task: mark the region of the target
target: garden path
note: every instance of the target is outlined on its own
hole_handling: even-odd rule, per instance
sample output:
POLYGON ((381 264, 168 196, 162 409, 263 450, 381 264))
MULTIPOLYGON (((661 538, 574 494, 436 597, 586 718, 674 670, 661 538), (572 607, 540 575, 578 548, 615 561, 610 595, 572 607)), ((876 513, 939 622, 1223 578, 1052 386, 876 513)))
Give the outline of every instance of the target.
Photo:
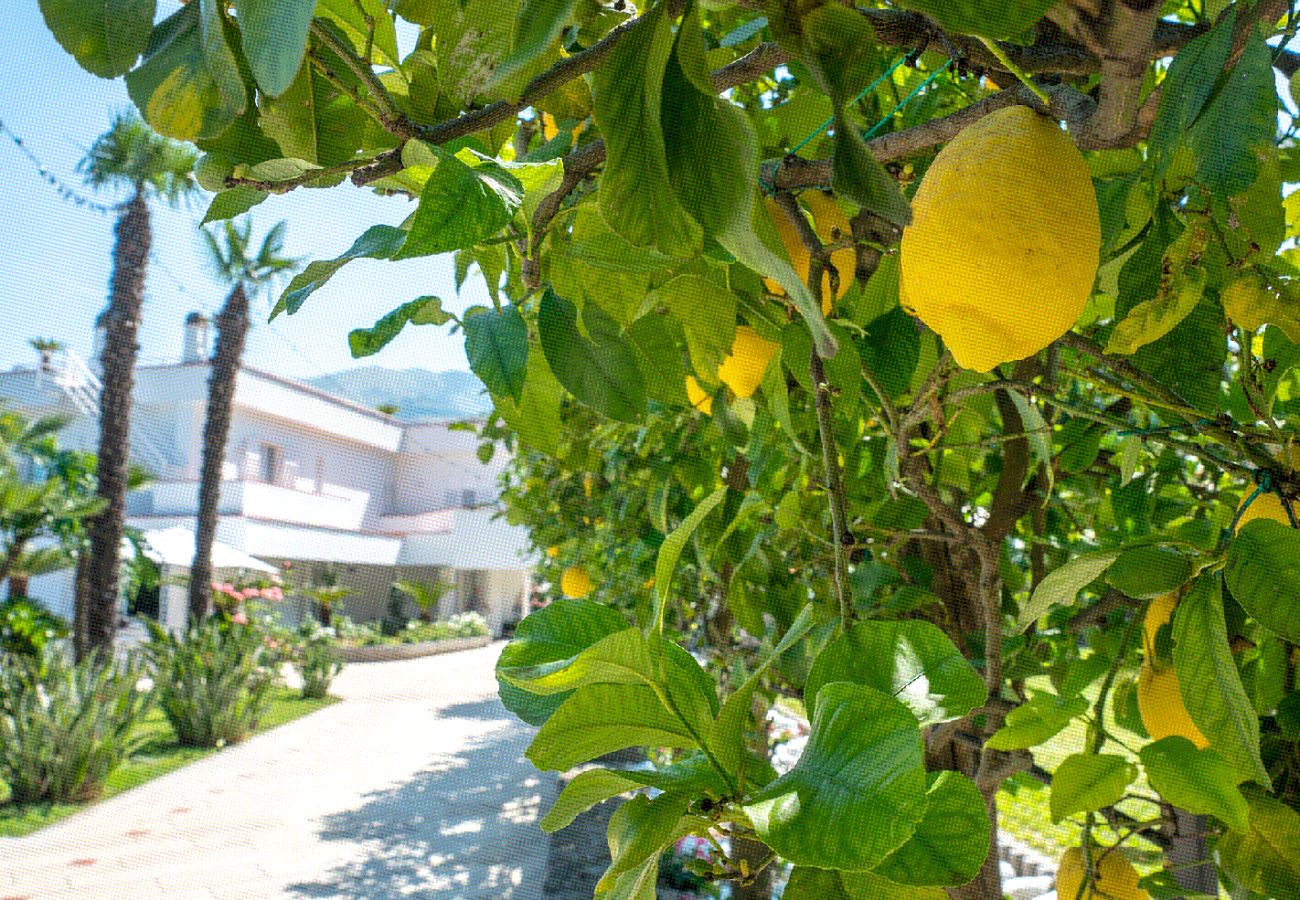
POLYGON ((492 671, 501 644, 407 661, 349 665, 331 690, 344 701, 265 733, 98 804, 28 837, 0 839, 0 900, 148 900, 235 900, 430 897, 439 900, 535 900, 540 894, 548 846, 535 821, 554 796, 554 778, 537 772, 522 756, 533 732, 500 706, 492 671))

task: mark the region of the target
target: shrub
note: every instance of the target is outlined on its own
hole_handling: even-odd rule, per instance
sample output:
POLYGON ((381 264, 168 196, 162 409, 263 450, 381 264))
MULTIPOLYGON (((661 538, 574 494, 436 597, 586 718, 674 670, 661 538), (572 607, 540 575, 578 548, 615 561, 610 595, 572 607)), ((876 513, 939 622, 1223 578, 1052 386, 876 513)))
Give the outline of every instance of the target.
POLYGON ((182 746, 215 747, 243 740, 254 730, 270 701, 270 689, 278 677, 259 627, 214 616, 178 637, 156 623, 147 622, 152 638, 143 648, 152 665, 160 705, 182 746))
POLYGON ((38 604, 24 598, 13 598, 0 602, 0 652, 38 657, 47 643, 68 636, 69 630, 67 622, 38 604))
POLYGON ((33 655, 11 655, 0 658, 0 776, 10 787, 12 801, 22 803, 39 801, 76 802, 94 799, 102 790, 105 779, 140 743, 134 727, 151 703, 152 692, 143 688, 138 658, 106 663, 96 654, 74 665, 64 649, 48 643, 33 655))
POLYGON ((331 683, 343 667, 342 654, 333 628, 319 626, 316 622, 303 622, 298 631, 298 639, 293 663, 302 680, 301 696, 305 699, 325 697, 331 683))

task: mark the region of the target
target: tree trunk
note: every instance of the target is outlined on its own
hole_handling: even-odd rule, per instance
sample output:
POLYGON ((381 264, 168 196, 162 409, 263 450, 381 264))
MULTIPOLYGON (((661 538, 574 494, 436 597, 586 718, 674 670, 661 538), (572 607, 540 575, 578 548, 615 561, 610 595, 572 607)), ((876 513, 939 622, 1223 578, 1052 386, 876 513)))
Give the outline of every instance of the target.
POLYGON ((76 661, 84 659, 88 650, 87 628, 88 622, 88 612, 87 607, 90 597, 90 570, 88 550, 84 548, 78 553, 74 573, 74 613, 72 637, 76 661))
POLYGON ((106 332, 101 364, 103 381, 100 404, 100 434, 97 463, 97 494, 106 502, 102 511, 88 521, 91 548, 85 600, 75 605, 86 617, 84 630, 87 650, 110 653, 118 622, 119 588, 119 561, 123 531, 128 477, 130 416, 140 314, 151 238, 149 208, 138 191, 128 203, 117 224, 110 298, 105 324, 106 332))
POLYGON ((7 598, 10 599, 26 598, 28 595, 30 576, 26 573, 15 573, 9 575, 7 589, 7 598))
POLYGON ((211 366, 199 489, 195 556, 191 567, 189 593, 189 613, 192 624, 201 620, 208 614, 213 576, 211 556, 219 517, 219 502, 226 443, 228 438, 236 379, 249 323, 247 293, 240 282, 231 292, 216 319, 218 334, 211 366))

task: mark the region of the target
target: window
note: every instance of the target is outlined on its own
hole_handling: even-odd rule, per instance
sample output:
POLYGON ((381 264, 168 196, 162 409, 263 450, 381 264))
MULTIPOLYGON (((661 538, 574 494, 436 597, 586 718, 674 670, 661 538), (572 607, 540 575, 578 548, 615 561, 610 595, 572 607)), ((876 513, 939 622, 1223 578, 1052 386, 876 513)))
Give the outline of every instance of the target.
POLYGON ((261 444, 261 481, 270 484, 278 484, 281 480, 283 465, 283 451, 281 447, 270 444, 261 444))
POLYGON ((464 508, 471 508, 476 505, 477 495, 475 489, 463 489, 461 492, 460 505, 464 508))

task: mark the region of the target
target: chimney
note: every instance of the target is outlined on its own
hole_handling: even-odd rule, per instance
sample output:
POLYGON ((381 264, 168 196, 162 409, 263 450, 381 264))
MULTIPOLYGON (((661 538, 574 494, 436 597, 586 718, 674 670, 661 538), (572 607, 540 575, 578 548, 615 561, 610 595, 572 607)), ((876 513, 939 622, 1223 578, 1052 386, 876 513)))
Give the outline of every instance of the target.
POLYGON ((185 319, 182 358, 182 363, 208 362, 210 356, 209 343, 209 319, 202 313, 196 311, 188 314, 185 319))

